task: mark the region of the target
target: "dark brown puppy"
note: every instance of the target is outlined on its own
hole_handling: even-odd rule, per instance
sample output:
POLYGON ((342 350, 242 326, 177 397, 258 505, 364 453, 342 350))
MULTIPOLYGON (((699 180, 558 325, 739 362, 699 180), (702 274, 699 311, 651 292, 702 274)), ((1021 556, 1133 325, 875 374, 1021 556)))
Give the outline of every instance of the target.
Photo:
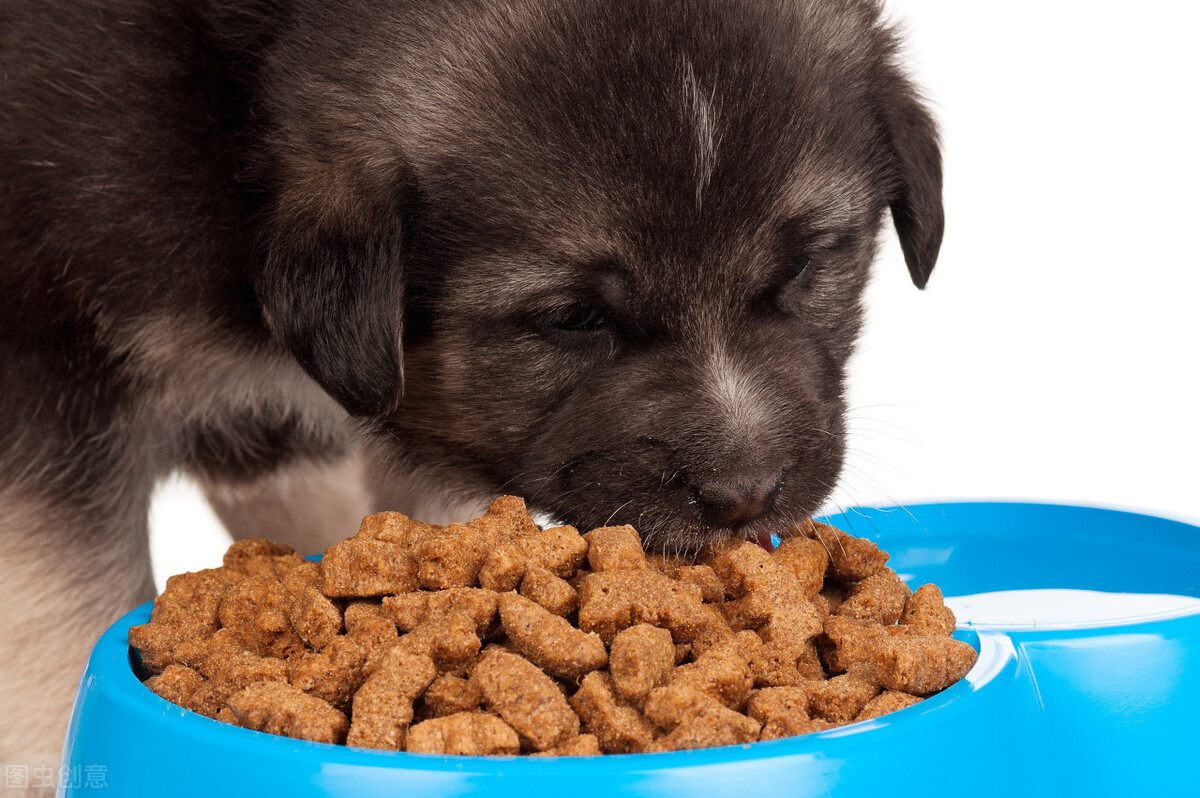
POLYGON ((354 457, 365 447, 391 470, 391 484, 424 485, 455 497, 514 492, 555 517, 581 527, 632 522, 658 547, 693 547, 716 535, 762 533, 811 513, 834 486, 843 460, 843 370, 859 327, 859 302, 884 213, 890 208, 915 284, 925 284, 941 243, 940 161, 932 122, 896 63, 895 41, 874 0, 661 2, 598 0, 320 2, 316 0, 8 2, 0 10, 0 519, 3 717, 0 761, 21 762, 54 756, 75 678, 89 643, 114 616, 152 593, 146 538, 147 501, 155 480, 180 467, 199 476, 236 535, 253 532, 317 549, 319 534, 342 536, 371 504, 354 457))

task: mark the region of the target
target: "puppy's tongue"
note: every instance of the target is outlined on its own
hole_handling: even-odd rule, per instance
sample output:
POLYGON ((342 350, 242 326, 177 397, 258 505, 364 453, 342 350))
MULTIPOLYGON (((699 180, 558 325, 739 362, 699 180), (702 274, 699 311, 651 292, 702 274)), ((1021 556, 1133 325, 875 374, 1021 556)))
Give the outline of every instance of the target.
POLYGON ((775 545, 770 534, 763 534, 756 538, 755 542, 768 552, 774 551, 775 545))

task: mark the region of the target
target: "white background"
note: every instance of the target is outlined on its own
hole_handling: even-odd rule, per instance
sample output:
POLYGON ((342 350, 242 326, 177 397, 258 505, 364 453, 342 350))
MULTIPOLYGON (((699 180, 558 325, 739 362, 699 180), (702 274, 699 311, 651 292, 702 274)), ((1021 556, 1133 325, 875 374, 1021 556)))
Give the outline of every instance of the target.
MULTIPOLYGON (((944 141, 946 236, 941 258, 925 293, 911 287, 895 237, 888 235, 869 295, 869 323, 851 374, 852 452, 831 507, 955 497, 1030 498, 1133 508, 1193 521, 1200 520, 1200 397, 1198 373, 1200 266, 1195 231, 1200 209, 1200 129, 1196 123, 1200 53, 1200 4, 1184 0, 1125 2, 890 0, 891 16, 905 23, 908 61, 941 123, 944 141)), ((191 485, 176 479, 160 488, 152 512, 152 548, 160 581, 170 573, 218 564, 228 539, 191 485)))

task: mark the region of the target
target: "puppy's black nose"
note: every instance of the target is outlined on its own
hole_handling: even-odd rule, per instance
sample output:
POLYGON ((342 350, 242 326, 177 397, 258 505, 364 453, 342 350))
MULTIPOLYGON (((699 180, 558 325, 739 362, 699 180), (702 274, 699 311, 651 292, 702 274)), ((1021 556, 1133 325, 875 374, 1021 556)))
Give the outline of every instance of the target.
POLYGON ((714 525, 733 528, 744 525, 763 515, 773 507, 782 487, 782 472, 776 471, 767 475, 743 476, 734 480, 703 482, 694 485, 693 489, 699 508, 705 520, 714 525))

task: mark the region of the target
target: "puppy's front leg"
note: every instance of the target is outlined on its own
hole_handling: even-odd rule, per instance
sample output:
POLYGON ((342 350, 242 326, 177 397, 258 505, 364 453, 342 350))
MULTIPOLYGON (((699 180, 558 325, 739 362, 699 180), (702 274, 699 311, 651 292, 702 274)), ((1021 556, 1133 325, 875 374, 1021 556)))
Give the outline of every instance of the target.
POLYGON ((4 637, 0 647, 0 762, 26 773, 31 789, 22 795, 53 794, 46 784, 57 779, 59 757, 76 687, 92 645, 102 632, 123 613, 154 596, 146 526, 148 495, 130 497, 123 491, 114 491, 107 501, 51 500, 29 488, 10 486, 0 491, 0 622, 4 637))
POLYGON ((356 533, 362 518, 372 511, 372 503, 364 484, 364 463, 356 450, 350 454, 324 459, 305 459, 289 463, 248 480, 234 480, 211 475, 200 478, 201 486, 215 513, 235 539, 262 537, 291 546, 304 555, 321 553, 330 545, 356 533))

